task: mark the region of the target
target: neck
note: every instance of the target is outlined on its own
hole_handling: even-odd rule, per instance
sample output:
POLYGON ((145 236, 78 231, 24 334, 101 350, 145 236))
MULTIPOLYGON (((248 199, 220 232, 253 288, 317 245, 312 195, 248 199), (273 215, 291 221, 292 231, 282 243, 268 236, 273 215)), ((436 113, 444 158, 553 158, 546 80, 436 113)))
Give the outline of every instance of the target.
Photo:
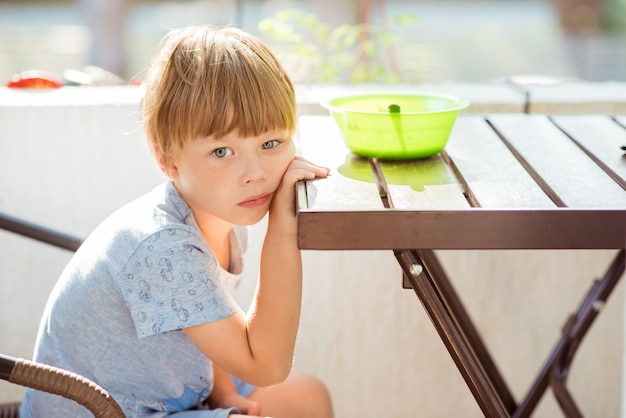
POLYGON ((232 231, 233 225, 219 218, 217 218, 209 214, 198 214, 194 212, 194 216, 205 241, 213 253, 222 268, 228 271, 230 263, 230 232, 232 231))

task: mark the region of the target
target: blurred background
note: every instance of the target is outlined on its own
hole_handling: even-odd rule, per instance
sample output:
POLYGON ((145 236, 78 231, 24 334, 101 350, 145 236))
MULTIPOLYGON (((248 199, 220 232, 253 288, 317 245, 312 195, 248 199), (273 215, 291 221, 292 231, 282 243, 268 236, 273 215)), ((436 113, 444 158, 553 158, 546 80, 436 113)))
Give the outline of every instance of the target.
POLYGON ((234 24, 258 35, 277 50, 295 81, 303 83, 377 81, 390 82, 489 81, 513 75, 544 75, 556 77, 574 77, 591 81, 626 80, 626 0, 502 0, 498 1, 332 0, 198 0, 176 1, 135 0, 0 0, 0 83, 23 70, 38 69, 62 76, 64 71, 93 64, 111 71, 126 80, 138 76, 146 66, 159 40, 168 29, 191 24, 209 23, 219 25, 234 24), (302 42, 305 29, 335 28, 341 25, 354 28, 362 22, 381 26, 385 33, 372 36, 370 44, 364 45, 361 39, 356 40, 357 45, 344 45, 343 62, 350 57, 363 60, 363 55, 383 54, 397 76, 393 79, 365 77, 356 78, 320 77, 326 70, 313 63, 331 52, 318 49, 324 40, 302 42), (314 17, 308 21, 301 16, 289 22, 276 17, 280 10, 296 10, 314 17), (259 27, 265 18, 265 30, 259 27))

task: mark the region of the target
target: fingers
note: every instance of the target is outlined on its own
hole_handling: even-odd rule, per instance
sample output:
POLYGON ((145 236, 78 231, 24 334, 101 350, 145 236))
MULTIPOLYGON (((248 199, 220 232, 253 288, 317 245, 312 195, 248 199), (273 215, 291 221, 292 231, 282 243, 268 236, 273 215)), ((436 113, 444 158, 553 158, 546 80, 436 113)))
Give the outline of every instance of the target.
POLYGON ((296 157, 292 162, 286 171, 284 180, 288 183, 292 184, 300 180, 303 180, 326 177, 329 173, 331 169, 313 163, 301 157, 296 157))
POLYGON ((261 414, 261 406, 258 402, 247 400, 250 402, 248 407, 246 413, 253 416, 260 416, 261 414))
POLYGON ((270 219, 273 219, 275 224, 280 225, 291 231, 295 230, 295 186, 298 181, 305 180, 311 180, 315 178, 323 178, 329 175, 329 168, 317 165, 301 157, 296 157, 289 165, 283 176, 282 180, 274 196, 270 210, 270 219), (280 222, 287 219, 289 225, 286 227, 280 222))
POLYGON ((263 417, 256 415, 247 415, 235 414, 231 414, 230 413, 229 418, 272 418, 270 417, 263 417))
POLYGON ((302 157, 298 156, 296 156, 294 160, 294 162, 304 163, 305 164, 316 170, 319 170, 326 173, 327 175, 330 170, 330 168, 316 164, 302 157))
POLYGON ((217 405, 218 407, 227 408, 233 407, 238 409, 242 414, 232 414, 228 417, 255 417, 260 416, 262 412, 261 405, 257 401, 249 399, 236 393, 226 397, 220 405, 217 405))

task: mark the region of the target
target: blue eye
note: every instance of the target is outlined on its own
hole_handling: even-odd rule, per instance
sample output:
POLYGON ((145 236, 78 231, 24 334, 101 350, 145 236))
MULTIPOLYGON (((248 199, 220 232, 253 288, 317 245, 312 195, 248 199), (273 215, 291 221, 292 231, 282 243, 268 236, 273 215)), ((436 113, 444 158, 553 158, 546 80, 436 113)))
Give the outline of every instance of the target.
POLYGON ((219 148, 215 150, 214 150, 212 154, 213 155, 218 158, 224 158, 229 156, 233 154, 232 150, 231 150, 228 148, 219 148))
POLYGON ((280 142, 277 140, 270 140, 272 141, 268 141, 262 144, 262 149, 271 149, 277 147, 280 142))

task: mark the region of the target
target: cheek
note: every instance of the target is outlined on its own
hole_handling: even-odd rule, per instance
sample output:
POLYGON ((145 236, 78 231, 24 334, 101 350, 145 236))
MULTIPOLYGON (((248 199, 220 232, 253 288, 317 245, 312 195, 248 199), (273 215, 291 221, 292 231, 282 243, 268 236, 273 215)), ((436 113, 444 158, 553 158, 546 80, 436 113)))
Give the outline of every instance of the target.
POLYGON ((208 195, 220 194, 223 193, 222 186, 225 182, 224 179, 232 178, 227 174, 219 175, 213 171, 197 167, 186 167, 185 171, 180 170, 181 174, 178 181, 190 192, 194 194, 202 197, 202 199, 206 199, 208 195))
POLYGON ((287 155, 286 155, 278 161, 272 166, 273 168, 274 176, 280 178, 281 180, 294 158, 293 156, 287 155))
POLYGON ((283 174, 287 169, 296 156, 296 150, 294 142, 290 142, 290 145, 286 150, 281 160, 281 165, 280 163, 281 171, 283 174))

